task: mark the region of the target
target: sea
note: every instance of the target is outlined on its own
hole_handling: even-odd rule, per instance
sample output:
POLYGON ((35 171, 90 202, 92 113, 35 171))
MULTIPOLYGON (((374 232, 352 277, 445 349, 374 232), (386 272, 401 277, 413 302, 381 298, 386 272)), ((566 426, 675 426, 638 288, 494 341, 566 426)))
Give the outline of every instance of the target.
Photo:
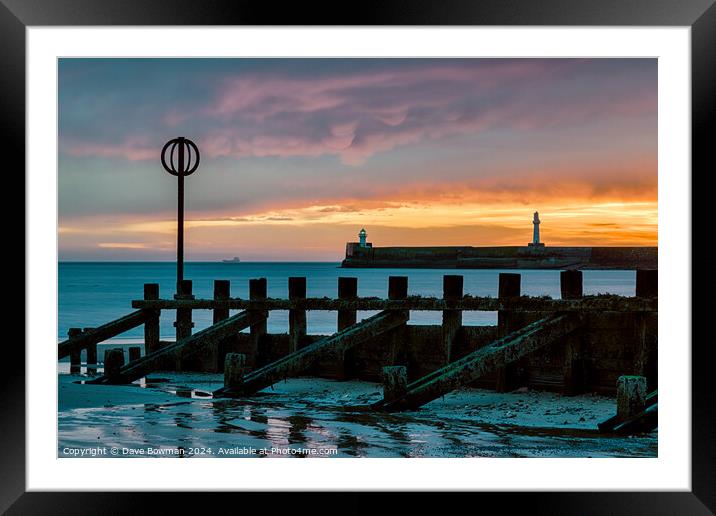
MULTIPOLYGON (((213 280, 231 280, 231 297, 247 298, 249 278, 267 278, 268 297, 286 298, 288 294, 288 278, 292 276, 306 276, 308 297, 337 297, 337 277, 345 276, 358 278, 358 296, 387 297, 388 276, 407 276, 409 295, 442 296, 442 277, 448 273, 464 275, 464 293, 476 296, 498 296, 498 275, 502 272, 517 272, 522 274, 522 295, 560 297, 559 270, 505 270, 365 268, 342 269, 339 262, 247 262, 233 263, 211 262, 187 262, 184 277, 193 281, 193 292, 196 298, 213 298, 213 280)), ((131 300, 143 298, 143 283, 159 283, 161 298, 172 298, 175 289, 176 265, 172 262, 60 262, 58 272, 58 340, 64 340, 70 327, 96 327, 132 312, 131 300)), ((635 271, 619 270, 583 271, 584 294, 612 294, 630 296, 635 295, 635 271)), ((309 334, 329 334, 336 331, 336 313, 329 311, 310 311, 307 315, 307 330, 309 334)), ((497 318, 496 312, 475 312, 463 313, 463 325, 495 325, 497 318)), ((268 323, 269 333, 284 333, 288 331, 288 311, 271 311, 268 323)), ((159 320, 162 340, 173 340, 175 313, 166 309, 159 320)), ((441 312, 411 312, 410 324, 441 324, 441 312)), ((194 332, 211 325, 211 310, 197 310, 193 312, 194 332)), ((141 325, 125 333, 115 340, 135 341, 144 337, 141 325)), ((358 320, 376 312, 358 312, 358 320)))

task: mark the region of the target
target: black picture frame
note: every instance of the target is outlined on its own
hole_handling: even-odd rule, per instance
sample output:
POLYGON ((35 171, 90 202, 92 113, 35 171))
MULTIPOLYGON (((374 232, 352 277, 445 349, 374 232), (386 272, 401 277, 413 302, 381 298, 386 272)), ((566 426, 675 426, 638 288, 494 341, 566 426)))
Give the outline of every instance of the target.
MULTIPOLYGON (((711 134, 715 133, 716 95, 716 7, 713 0, 484 0, 382 0, 348 4, 337 2, 286 3, 278 6, 269 3, 223 0, 201 2, 190 0, 124 0, 120 2, 93 0, 0 0, 0 116, 2 120, 4 155, 10 149, 25 149, 25 31, 28 26, 137 25, 463 25, 690 26, 692 33, 692 181, 713 169, 711 134)), ((699 342, 696 338, 692 347, 692 492, 482 494, 486 498, 493 498, 511 513, 521 510, 541 514, 713 514, 716 510, 716 463, 715 390, 711 381, 714 355, 711 339, 699 342)), ((17 344, 5 347, 3 361, 13 369, 5 368, 0 435, 3 451, 0 460, 0 510, 13 514, 145 513, 153 500, 161 503, 162 513, 185 512, 195 503, 205 504, 204 496, 218 497, 216 493, 192 494, 165 493, 157 494, 87 493, 25 493, 25 360, 23 350, 17 344)), ((364 512, 375 506, 370 493, 351 493, 337 505, 321 500, 334 510, 364 512)), ((271 495, 271 512, 277 512, 285 502, 294 514, 307 504, 294 494, 287 498, 271 495)), ((266 503, 266 495, 240 494, 242 507, 266 503)), ((707 256, 692 249, 692 271, 703 271, 707 256)), ((9 157, 15 170, 25 170, 24 152, 9 157)), ((692 295, 705 294, 706 281, 694 284, 692 295)), ((306 506, 312 513, 321 512, 315 501, 306 506)), ((209 508, 227 502, 222 494, 209 508)), ((670 343, 688 349, 690 342, 670 343)), ((16 248, 25 236, 18 235, 16 248)), ((18 219, 16 207, 10 217, 18 219)), ((693 212, 694 223, 701 218, 693 212)), ((424 509, 430 507, 418 498, 424 509)), ((25 188, 19 180, 16 188, 25 188)))

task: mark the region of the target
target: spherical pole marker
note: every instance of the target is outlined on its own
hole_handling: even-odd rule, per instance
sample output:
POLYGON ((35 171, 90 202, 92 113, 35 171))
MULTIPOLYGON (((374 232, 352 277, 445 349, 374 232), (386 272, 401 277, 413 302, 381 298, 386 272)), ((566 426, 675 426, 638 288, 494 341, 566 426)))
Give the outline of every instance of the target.
POLYGON ((178 180, 177 223, 177 288, 184 275, 184 178, 197 170, 200 160, 199 150, 193 141, 183 137, 178 137, 167 142, 161 150, 161 163, 164 169, 170 174, 176 176, 178 180))

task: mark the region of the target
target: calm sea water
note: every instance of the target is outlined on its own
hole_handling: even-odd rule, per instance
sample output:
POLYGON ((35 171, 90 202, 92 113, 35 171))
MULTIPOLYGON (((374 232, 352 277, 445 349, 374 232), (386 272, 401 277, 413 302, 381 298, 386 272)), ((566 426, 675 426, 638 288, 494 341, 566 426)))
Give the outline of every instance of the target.
MULTIPOLYGON (((522 276, 522 294, 535 296, 546 295, 559 298, 559 271, 454 270, 450 269, 341 269, 338 263, 249 263, 228 264, 211 262, 194 262, 185 264, 185 278, 193 280, 193 290, 196 298, 212 298, 214 279, 231 280, 231 297, 248 298, 248 279, 267 277, 269 297, 287 298, 288 276, 306 276, 308 297, 337 297, 337 277, 342 276, 358 277, 358 295, 387 297, 388 276, 409 276, 409 294, 440 297, 442 293, 442 275, 461 273, 464 277, 464 293, 478 296, 497 296, 499 272, 520 272, 522 276)), ((175 264, 170 262, 64 262, 59 264, 59 293, 58 338, 65 339, 69 327, 95 327, 131 312, 131 300, 143 298, 143 283, 160 283, 160 297, 169 298, 173 295, 175 282, 175 264)), ((584 294, 607 293, 630 296, 635 294, 635 271, 584 271, 584 294)), ((336 312, 316 311, 307 314, 308 333, 327 334, 336 331, 336 312)), ((487 325, 496 323, 496 312, 464 312, 464 325, 487 325)), ((273 333, 288 332, 288 311, 271 311, 267 328, 273 333)), ((439 324, 441 319, 440 312, 411 312, 411 324, 439 324)), ((161 319, 162 339, 173 340, 174 311, 163 311, 161 319)), ((211 311, 194 312, 195 332, 211 324, 211 311)), ((135 339, 144 336, 141 326, 125 333, 121 337, 135 339)), ((359 312, 359 319, 367 316, 375 312, 359 312)))

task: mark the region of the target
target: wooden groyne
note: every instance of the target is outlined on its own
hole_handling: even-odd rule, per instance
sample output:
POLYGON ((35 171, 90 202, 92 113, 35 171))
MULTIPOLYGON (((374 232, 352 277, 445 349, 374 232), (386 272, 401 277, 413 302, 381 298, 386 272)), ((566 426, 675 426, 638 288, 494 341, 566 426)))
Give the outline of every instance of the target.
POLYGON ((657 326, 657 270, 637 270, 635 297, 583 295, 581 271, 565 271, 560 275, 562 299, 521 296, 521 275, 512 273, 500 273, 498 298, 465 295, 461 275, 444 276, 442 298, 409 295, 407 277, 389 277, 387 298, 359 297, 357 278, 338 278, 336 298, 307 298, 305 277, 290 278, 288 299, 268 298, 266 278, 250 280, 248 299, 231 298, 229 281, 216 280, 213 299, 195 298, 190 280, 183 280, 173 298, 160 298, 158 284, 146 284, 143 298, 132 301, 133 313, 94 329, 73 329, 69 338, 58 346, 58 358, 70 357, 73 368, 79 367, 80 353, 86 351, 87 363, 97 362, 97 344, 130 329, 144 324, 144 354, 133 354, 126 363, 114 352, 104 374, 89 381, 102 384, 129 383, 158 371, 224 372, 226 357, 231 354, 231 381, 216 396, 247 396, 290 376, 307 375, 329 378, 382 381, 385 367, 391 367, 391 399, 375 407, 387 410, 415 408, 458 387, 469 385, 505 390, 526 387, 574 394, 588 392, 614 393, 619 376, 638 375, 647 378, 649 392, 656 388, 657 326), (306 312, 312 310, 336 311, 337 331, 331 335, 312 335, 307 332, 306 312), (462 313, 475 310, 497 312, 497 326, 463 326, 462 313), (159 321, 164 310, 176 310, 175 342, 160 340, 159 321), (273 310, 288 310, 289 324, 286 333, 268 334, 267 321, 273 310), (411 311, 441 311, 442 325, 408 325, 411 311), (194 310, 213 310, 212 325, 195 332, 192 318, 194 310), (377 315, 358 321, 357 311, 379 311, 377 315))
POLYGON ((513 363, 547 345, 557 342, 580 326, 581 322, 577 314, 570 313, 561 315, 554 314, 534 322, 450 364, 407 385, 405 392, 399 396, 393 395, 391 400, 383 400, 375 404, 374 408, 390 411, 415 409, 456 389, 471 383, 502 366, 513 363))
MULTIPOLYGON (((392 331, 408 321, 409 315, 408 310, 385 310, 358 323, 354 323, 332 335, 321 339, 300 349, 296 350, 268 365, 260 368, 231 385, 214 392, 214 396, 243 396, 252 394, 281 380, 305 372, 320 359, 344 356, 346 352, 361 343, 375 339, 392 331)), ((389 298, 394 299, 406 298, 407 292, 407 277, 390 277, 389 298)), ((305 313, 300 317, 305 322, 305 313)))

